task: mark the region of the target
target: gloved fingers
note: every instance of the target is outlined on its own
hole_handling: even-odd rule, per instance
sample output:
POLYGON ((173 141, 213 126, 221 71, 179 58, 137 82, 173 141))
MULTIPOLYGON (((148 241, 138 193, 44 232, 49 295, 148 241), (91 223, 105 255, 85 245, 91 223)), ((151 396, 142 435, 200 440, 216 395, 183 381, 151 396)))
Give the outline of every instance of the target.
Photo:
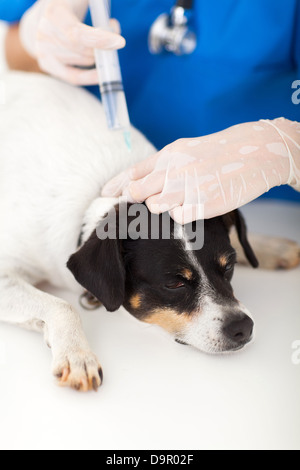
POLYGON ((96 67, 95 62, 95 57, 93 56, 81 56, 73 53, 67 54, 65 54, 61 53, 59 58, 62 63, 68 66, 74 66, 88 68, 94 69, 96 67))
POLYGON ((204 206, 196 204, 184 204, 175 208, 170 211, 170 215, 176 223, 181 225, 185 225, 198 220, 202 220, 209 217, 205 216, 204 206))
POLYGON ((200 202, 200 197, 198 187, 205 182, 211 180, 208 176, 202 177, 198 177, 197 171, 197 167, 190 164, 180 167, 176 164, 176 154, 173 160, 169 158, 169 156, 166 151, 159 160, 151 159, 148 162, 148 171, 154 166, 153 172, 139 180, 131 182, 128 189, 132 197, 136 201, 141 201, 148 200, 148 204, 153 204, 157 205, 162 204, 166 207, 166 210, 171 210, 174 206, 178 206, 184 202, 190 204, 194 204, 200 202))
POLYGON ((130 178, 133 180, 139 180, 145 177, 154 171, 156 167, 157 162, 159 158, 160 154, 159 153, 154 155, 139 163, 129 170, 130 178))
POLYGON ((169 194, 165 194, 161 193, 150 197, 146 200, 146 204, 151 213, 158 214, 171 211, 175 208, 184 203, 185 198, 185 194, 183 190, 181 191, 169 194))
POLYGON ((38 60, 42 60, 43 57, 52 56, 54 57, 62 63, 66 65, 74 65, 87 67, 95 65, 95 57, 93 49, 89 51, 85 54, 79 54, 75 51, 72 51, 63 46, 59 48, 55 45, 43 41, 38 44, 36 53, 38 60))
POLYGON ((41 18, 39 24, 37 34, 37 45, 42 46, 45 52, 52 53, 59 57, 61 49, 80 55, 87 56, 94 55, 94 49, 97 48, 106 50, 117 49, 124 47, 126 43, 125 39, 118 34, 109 31, 105 31, 100 28, 96 28, 80 23, 74 13, 63 7, 60 15, 58 15, 59 7, 56 7, 55 11, 49 13, 41 18))
POLYGON ((106 31, 100 28, 96 28, 80 23, 76 26, 78 27, 74 28, 73 43, 76 47, 83 47, 95 49, 111 50, 124 48, 126 44, 126 40, 121 36, 113 32, 106 31))
POLYGON ((162 172, 155 172, 138 181, 134 181, 129 184, 128 189, 129 194, 135 202, 143 202, 151 196, 158 194, 162 192, 165 184, 166 174, 163 170, 162 172))
POLYGON ((70 25, 66 26, 65 24, 53 23, 47 18, 41 18, 37 34, 37 40, 54 47, 59 51, 60 47, 64 47, 68 50, 85 55, 93 53, 95 49, 111 50, 125 47, 126 43, 125 39, 120 35, 110 31, 106 31, 100 28, 96 28, 80 23, 76 20, 70 25))
POLYGON ((66 66, 60 62, 54 57, 50 56, 51 57, 45 57, 39 60, 39 65, 41 69, 57 78, 67 82, 73 85, 85 86, 94 85, 98 84, 99 82, 97 71, 96 69, 88 70, 87 71, 78 69, 73 67, 66 66))
POLYGON ((112 31, 113 32, 119 35, 121 35, 121 27, 120 23, 117 19, 113 18, 111 19, 110 20, 110 27, 112 31))
POLYGON ((194 167, 198 160, 193 156, 176 150, 172 151, 172 147, 176 146, 177 142, 181 142, 181 140, 169 145, 159 152, 153 156, 142 162, 141 162, 131 169, 130 175, 133 180, 140 180, 148 175, 153 172, 155 173, 163 171, 168 172, 173 172, 173 174, 185 173, 187 171, 193 171, 194 167))
MULTIPOLYGON (((79 21, 83 21, 86 16, 89 6, 89 0, 69 0, 69 4, 71 1, 73 11, 77 18, 81 20, 79 21)), ((60 2, 61 2, 61 0, 57 0, 60 2)), ((50 0, 52 1, 54 0, 50 0)))
POLYGON ((137 181, 132 181, 132 168, 121 173, 106 184, 103 188, 101 193, 103 197, 118 197, 122 195, 135 202, 143 202, 150 196, 154 194, 160 194, 164 187, 166 178, 166 173, 163 171, 159 173, 153 173, 137 181))
POLYGON ((101 194, 104 197, 117 197, 121 196, 123 192, 128 186, 131 182, 132 181, 129 174, 130 170, 126 170, 118 175, 114 178, 109 181, 103 188, 101 194))

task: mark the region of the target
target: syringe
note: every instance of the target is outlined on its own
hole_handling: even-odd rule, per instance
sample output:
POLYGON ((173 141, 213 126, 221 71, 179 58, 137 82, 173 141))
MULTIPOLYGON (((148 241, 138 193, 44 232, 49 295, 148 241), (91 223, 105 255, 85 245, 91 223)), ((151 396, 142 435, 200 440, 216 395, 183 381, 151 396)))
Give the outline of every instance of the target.
MULTIPOLYGON (((129 151, 131 150, 131 143, 130 122, 125 94, 124 91, 118 53, 116 50, 106 51, 95 49, 95 54, 96 66, 98 73, 101 96, 103 105, 105 110, 108 127, 113 130, 123 130, 125 142, 129 151)), ((109 4, 107 0, 89 0, 90 9, 93 26, 104 30, 111 31, 109 22, 110 18, 109 4)))

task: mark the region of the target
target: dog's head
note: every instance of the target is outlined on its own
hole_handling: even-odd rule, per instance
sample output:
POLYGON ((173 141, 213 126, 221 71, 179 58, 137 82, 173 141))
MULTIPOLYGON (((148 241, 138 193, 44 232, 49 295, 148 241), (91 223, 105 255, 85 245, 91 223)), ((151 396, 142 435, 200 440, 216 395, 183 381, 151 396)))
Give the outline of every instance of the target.
POLYGON ((147 229, 148 237, 135 237, 130 226, 137 228, 133 217, 128 214, 131 206, 126 204, 113 209, 103 218, 98 227, 78 251, 72 255, 67 266, 80 284, 101 301, 108 311, 115 311, 122 305, 135 317, 145 322, 159 325, 172 334, 178 342, 191 345, 203 351, 213 353, 240 349, 252 339, 253 323, 248 311, 234 296, 231 281, 236 261, 236 254, 230 243, 229 230, 234 225, 237 230, 240 242, 250 263, 255 267, 259 264, 248 242, 245 223, 240 211, 235 211, 222 217, 206 220, 204 224, 204 245, 202 249, 191 250, 191 245, 186 235, 189 227, 181 227, 169 218, 170 237, 163 236, 162 223, 164 217, 147 213, 148 224, 147 229), (151 238, 153 224, 160 226, 156 239, 151 238), (108 232, 108 226, 115 228, 115 236, 100 236, 108 232), (126 215, 125 228, 123 219, 120 230, 120 212, 126 215), (181 232, 181 237, 176 236, 176 232, 181 232))

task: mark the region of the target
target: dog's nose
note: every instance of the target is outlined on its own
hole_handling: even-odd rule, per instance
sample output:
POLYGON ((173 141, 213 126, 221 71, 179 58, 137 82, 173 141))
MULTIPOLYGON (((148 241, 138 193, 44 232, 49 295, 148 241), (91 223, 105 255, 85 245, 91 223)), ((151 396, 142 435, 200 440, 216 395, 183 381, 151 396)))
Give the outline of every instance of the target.
POLYGON ((237 320, 232 321, 224 327, 224 331, 225 335, 236 343, 240 345, 248 343, 251 339, 253 332, 254 324, 250 317, 244 315, 237 320))

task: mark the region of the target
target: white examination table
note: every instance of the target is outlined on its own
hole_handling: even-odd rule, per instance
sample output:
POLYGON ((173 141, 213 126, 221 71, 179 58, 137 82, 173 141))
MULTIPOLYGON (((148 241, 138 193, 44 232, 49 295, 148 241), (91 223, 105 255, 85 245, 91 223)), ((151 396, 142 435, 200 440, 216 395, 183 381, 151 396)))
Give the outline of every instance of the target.
MULTIPOLYGON (((98 393, 80 394, 68 389, 57 388, 50 374, 51 354, 38 334, 21 330, 13 326, 0 324, 0 447, 6 449, 193 449, 300 449, 300 366, 292 363, 292 343, 300 338, 300 268, 287 272, 254 271, 250 268, 238 267, 234 279, 236 295, 251 311, 256 321, 256 341, 240 353, 221 356, 209 356, 175 343, 162 329, 138 322, 123 310, 116 313, 108 313, 102 309, 91 313, 81 310, 84 326, 91 345, 103 366, 105 383, 98 393)), ((250 230, 290 237, 300 242, 300 205, 266 201, 250 204, 244 210, 250 230)), ((68 292, 62 292, 48 288, 49 292, 62 296, 78 307, 78 299, 68 292)))

